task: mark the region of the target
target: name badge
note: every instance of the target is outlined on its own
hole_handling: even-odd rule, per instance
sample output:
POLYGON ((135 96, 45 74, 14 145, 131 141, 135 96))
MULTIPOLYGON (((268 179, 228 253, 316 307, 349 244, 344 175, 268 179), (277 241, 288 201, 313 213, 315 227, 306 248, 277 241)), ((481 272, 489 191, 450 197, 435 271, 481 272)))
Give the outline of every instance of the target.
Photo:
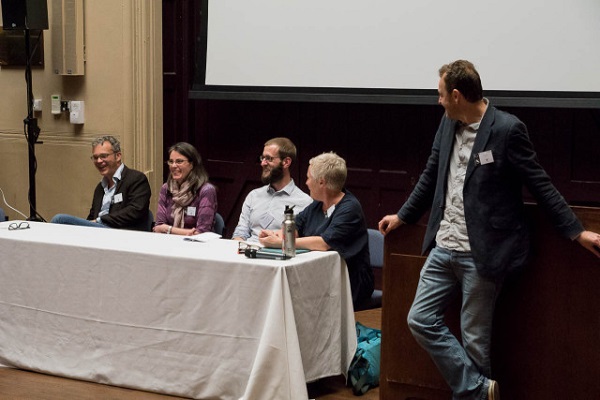
POLYGON ((186 215, 194 217, 196 216, 196 207, 190 206, 188 206, 186 210, 186 215))
POLYGON ((482 165, 483 165, 495 162, 494 161, 491 149, 487 151, 481 152, 478 155, 479 164, 482 165))
POLYGON ((259 220, 259 224, 262 229, 267 229, 273 221, 275 218, 269 213, 264 213, 259 220))
POLYGON ((115 194, 113 198, 113 202, 114 204, 121 203, 123 201, 123 197, 122 193, 117 193, 119 194, 115 194))

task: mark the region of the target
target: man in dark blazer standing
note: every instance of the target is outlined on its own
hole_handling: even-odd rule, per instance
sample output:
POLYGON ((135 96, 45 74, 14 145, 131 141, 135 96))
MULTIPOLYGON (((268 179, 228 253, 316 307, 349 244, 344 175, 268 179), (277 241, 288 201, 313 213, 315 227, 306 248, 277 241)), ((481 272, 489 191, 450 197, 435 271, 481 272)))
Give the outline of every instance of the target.
POLYGON ((471 62, 459 60, 442 67, 439 72, 439 102, 446 111, 439 126, 426 167, 412 193, 397 214, 387 215, 379 223, 379 229, 384 235, 404 223, 416 223, 427 210, 431 210, 423 245, 423 252, 431 251, 423 267, 414 301, 408 316, 408 324, 416 340, 430 355, 452 390, 454 399, 499 399, 498 383, 491 379, 490 344, 495 302, 506 274, 522 266, 526 261, 529 250, 528 230, 525 222, 522 189, 524 184, 550 217, 558 230, 565 237, 576 240, 600 258, 600 235, 585 230, 538 161, 524 124, 516 117, 493 107, 483 95, 480 76, 471 62), (462 343, 457 340, 444 323, 444 313, 456 289, 462 291, 461 327, 462 343))
POLYGON ((95 189, 91 208, 87 219, 77 217, 65 214, 59 214, 53 217, 50 222, 64 224, 97 227, 104 227, 137 230, 148 230, 147 224, 151 191, 149 183, 145 175, 141 172, 126 167, 122 162, 122 154, 119 140, 111 136, 104 136, 92 141, 92 154, 91 159, 103 178, 95 189))

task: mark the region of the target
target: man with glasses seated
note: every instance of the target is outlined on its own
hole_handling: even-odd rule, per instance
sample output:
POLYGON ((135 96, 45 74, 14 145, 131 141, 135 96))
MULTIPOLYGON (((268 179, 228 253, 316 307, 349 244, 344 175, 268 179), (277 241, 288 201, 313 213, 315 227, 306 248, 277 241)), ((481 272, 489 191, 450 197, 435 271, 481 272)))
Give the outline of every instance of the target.
POLYGON ((147 230, 147 226, 151 189, 146 176, 141 172, 126 167, 122 162, 122 156, 120 142, 112 136, 104 136, 92 141, 92 154, 91 159, 102 176, 102 180, 97 186, 94 193, 91 209, 87 219, 65 214, 57 214, 50 222, 54 223, 94 227, 113 228, 136 230, 147 230))
POLYGON ((265 186, 255 189, 248 194, 244 202, 238 224, 233 233, 233 239, 254 242, 258 242, 259 233, 264 229, 275 230, 280 229, 284 218, 285 206, 294 206, 294 211, 298 213, 311 203, 312 199, 299 188, 295 184, 290 174, 290 165, 296 161, 296 147, 288 138, 278 137, 265 142, 262 154, 259 158, 262 169, 261 179, 265 186))

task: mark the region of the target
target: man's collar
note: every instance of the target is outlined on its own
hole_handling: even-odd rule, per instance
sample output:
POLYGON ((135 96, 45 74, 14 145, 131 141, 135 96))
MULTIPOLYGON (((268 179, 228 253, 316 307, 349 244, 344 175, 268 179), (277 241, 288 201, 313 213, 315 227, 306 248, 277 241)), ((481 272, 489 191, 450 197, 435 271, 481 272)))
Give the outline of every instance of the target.
POLYGON ((267 192, 270 194, 281 192, 288 194, 290 194, 293 190, 295 186, 293 179, 291 179, 289 183, 281 189, 280 190, 276 190, 272 185, 268 185, 267 188, 267 192))
POLYGON ((463 128, 466 130, 473 132, 477 132, 483 119, 489 108, 489 101, 488 99, 484 97, 483 100, 485 107, 484 111, 481 117, 478 121, 469 124, 462 122, 464 121, 457 121, 458 125, 459 128, 463 128))
POLYGON ((113 177, 113 180, 115 180, 115 182, 120 181, 122 178, 122 174, 124 169, 124 165, 122 162, 121 164, 118 168, 113 177))
MULTIPOLYGON (((121 164, 116 171, 112 178, 112 182, 113 181, 115 185, 122 179, 122 175, 124 168, 124 163, 121 163, 121 164)), ((101 181, 102 186, 106 189, 108 185, 107 179, 103 177, 101 181)))

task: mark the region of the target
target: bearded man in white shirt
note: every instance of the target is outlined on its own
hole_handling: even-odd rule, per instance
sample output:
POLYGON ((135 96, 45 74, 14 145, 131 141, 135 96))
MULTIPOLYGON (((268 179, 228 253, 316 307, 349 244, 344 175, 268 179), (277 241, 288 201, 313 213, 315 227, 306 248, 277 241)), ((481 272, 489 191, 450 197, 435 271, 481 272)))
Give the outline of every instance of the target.
POLYGON ((290 167, 296 160, 296 146, 287 138, 279 137, 268 140, 264 145, 263 153, 259 157, 262 169, 261 180, 266 186, 255 189, 249 193, 244 202, 238 224, 233 232, 233 239, 254 242, 258 242, 259 233, 264 229, 275 230, 280 229, 284 216, 284 211, 286 206, 294 207, 294 213, 297 214, 312 202, 311 198, 299 188, 295 184, 290 174, 290 167))

